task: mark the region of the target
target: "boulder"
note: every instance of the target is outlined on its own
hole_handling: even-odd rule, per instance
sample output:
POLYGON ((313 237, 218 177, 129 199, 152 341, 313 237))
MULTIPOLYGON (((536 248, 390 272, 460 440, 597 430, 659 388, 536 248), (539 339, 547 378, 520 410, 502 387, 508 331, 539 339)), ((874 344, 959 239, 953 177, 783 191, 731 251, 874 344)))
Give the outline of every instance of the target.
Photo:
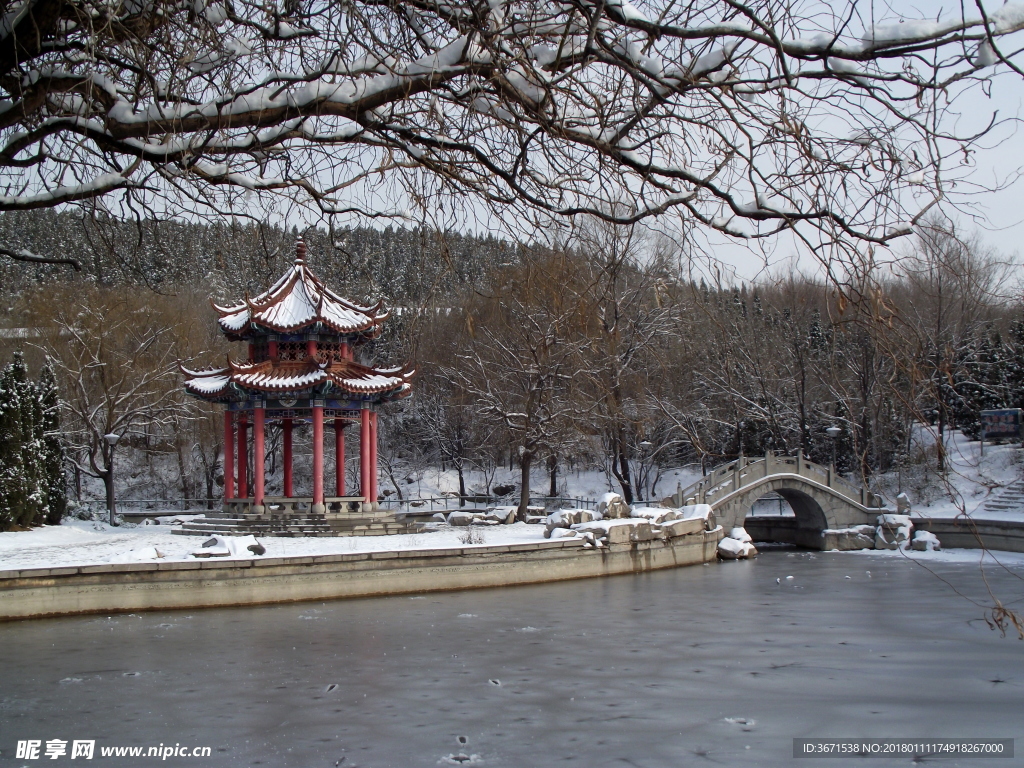
POLYGON ((690 519, 699 518, 704 520, 706 530, 710 531, 715 529, 717 525, 714 513, 710 505, 706 504, 694 504, 680 508, 684 519, 690 519))
POLYGON ((686 519, 674 520, 663 523, 661 527, 662 534, 668 538, 673 538, 700 533, 705 530, 705 521, 701 518, 686 519))
POLYGON ((659 524, 666 521, 676 520, 682 518, 677 509, 661 507, 637 507, 631 510, 631 516, 634 518, 642 518, 650 520, 653 524, 659 524))
POLYGON ((911 548, 915 551, 937 551, 941 550, 941 545, 939 539, 929 531, 917 530, 914 534, 913 540, 911 542, 911 548))
POLYGON ((597 511, 601 513, 604 519, 620 519, 630 517, 631 513, 629 506, 625 504, 620 494, 610 492, 603 495, 598 504, 597 511))
POLYGON ((724 559, 745 559, 757 554, 756 548, 748 542, 741 542, 733 538, 726 537, 719 542, 718 549, 718 556, 724 559))
POLYGON ((608 544, 629 544, 632 540, 632 526, 626 525, 609 526, 605 534, 608 544))
POLYGON ((546 525, 550 528, 568 528, 573 525, 582 522, 580 514, 578 510, 558 510, 548 515, 548 520, 546 525))
POLYGON ((575 530, 563 528, 554 528, 545 532, 545 537, 553 539, 578 537, 578 532, 575 530))
POLYGON ((897 513, 903 515, 909 515, 911 511, 911 504, 909 498, 906 493, 900 493, 896 498, 897 513))
POLYGON ((874 544, 874 548, 879 549, 896 550, 899 546, 894 537, 888 536, 886 530, 880 526, 876 530, 874 544))
POLYGON ((912 528, 912 523, 909 515, 895 514, 887 514, 878 515, 877 520, 877 525, 891 531, 897 530, 901 527, 908 527, 912 528))
POLYGON ((875 547, 875 528, 869 525, 861 525, 843 529, 827 529, 822 532, 822 537, 831 540, 826 543, 826 548, 847 551, 866 549, 871 549, 875 547))
POLYGON ((448 515, 447 523, 452 526, 467 526, 471 525, 475 517, 473 513, 461 511, 454 511, 448 515))
POLYGON ((516 520, 516 516, 517 508, 510 506, 500 506, 487 509, 487 513, 504 524, 513 524, 516 520))
POLYGON ((643 521, 631 526, 632 530, 630 536, 630 540, 635 542, 650 541, 658 537, 650 523, 643 521))

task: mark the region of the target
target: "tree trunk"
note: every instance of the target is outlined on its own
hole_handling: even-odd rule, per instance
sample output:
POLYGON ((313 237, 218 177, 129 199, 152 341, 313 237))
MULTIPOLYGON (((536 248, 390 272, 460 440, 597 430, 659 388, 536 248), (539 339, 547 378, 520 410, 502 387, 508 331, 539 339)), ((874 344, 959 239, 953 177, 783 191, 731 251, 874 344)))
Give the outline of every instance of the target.
POLYGON ((629 459, 624 447, 624 441, 621 436, 616 439, 617 444, 616 449, 616 459, 618 463, 618 471, 616 474, 620 484, 624 501, 628 505, 632 504, 634 500, 634 496, 629 461, 629 459))
POLYGON ((455 465, 457 470, 459 482, 459 488, 460 504, 465 505, 467 496, 466 489, 463 462, 460 460, 456 460, 455 465))
POLYGON ((532 452, 526 451, 520 455, 521 479, 521 490, 520 503, 517 512, 517 519, 521 522, 525 522, 528 514, 527 509, 529 505, 530 491, 530 471, 532 463, 532 452))
POLYGON ((555 497, 558 495, 557 486, 557 476, 558 462, 556 457, 552 454, 548 460, 548 466, 550 478, 549 497, 555 497))
POLYGON ((189 479, 184 463, 181 444, 177 443, 175 447, 176 453, 177 465, 183 500, 187 500, 190 496, 189 479))

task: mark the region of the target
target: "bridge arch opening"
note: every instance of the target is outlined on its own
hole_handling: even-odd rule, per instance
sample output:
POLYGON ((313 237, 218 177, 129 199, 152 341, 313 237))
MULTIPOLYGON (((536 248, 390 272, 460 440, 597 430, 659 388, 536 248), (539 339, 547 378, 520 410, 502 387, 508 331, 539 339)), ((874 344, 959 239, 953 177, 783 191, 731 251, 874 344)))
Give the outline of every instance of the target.
POLYGON ((808 494, 794 488, 778 488, 763 495, 753 502, 744 520, 744 526, 754 540, 790 544, 820 550, 823 544, 822 531, 829 527, 825 513, 817 501, 808 494))

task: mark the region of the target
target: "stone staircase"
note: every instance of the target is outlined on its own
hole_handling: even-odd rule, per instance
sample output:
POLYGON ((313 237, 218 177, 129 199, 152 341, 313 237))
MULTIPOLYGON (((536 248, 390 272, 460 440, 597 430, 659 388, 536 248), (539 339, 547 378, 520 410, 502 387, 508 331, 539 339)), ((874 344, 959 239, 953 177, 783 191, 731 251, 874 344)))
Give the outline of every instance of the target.
POLYGON ((987 512, 1012 512, 1016 511, 1024 515, 1024 480, 1019 480, 1006 487, 996 495, 985 502, 982 509, 987 512))
POLYGON ((350 512, 318 514, 307 512, 282 514, 271 512, 260 514, 252 513, 224 512, 184 523, 172 532, 177 535, 196 536, 225 535, 230 536, 253 535, 259 537, 322 537, 379 535, 414 533, 423 531, 423 523, 413 520, 396 520, 393 515, 384 513, 359 514, 350 512))

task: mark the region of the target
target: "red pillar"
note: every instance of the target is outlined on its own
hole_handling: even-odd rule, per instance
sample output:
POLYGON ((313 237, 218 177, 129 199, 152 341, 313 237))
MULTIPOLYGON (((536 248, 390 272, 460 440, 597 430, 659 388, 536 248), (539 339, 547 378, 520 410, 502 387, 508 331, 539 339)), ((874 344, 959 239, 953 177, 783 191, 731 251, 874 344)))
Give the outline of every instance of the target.
POLYGON ((240 413, 238 425, 237 438, 237 493, 239 498, 248 498, 247 475, 247 421, 245 413, 240 413))
POLYGON ((323 406, 314 406, 312 410, 313 420, 313 505, 324 505, 324 482, 323 439, 324 423, 323 406))
POLYGON ((290 418, 284 418, 283 424, 283 493, 286 498, 290 498, 294 495, 293 490, 293 467, 292 438, 293 420, 290 418))
POLYGON ((362 408, 360 415, 360 493, 366 501, 370 501, 370 490, 369 473, 370 451, 369 447, 370 441, 370 410, 367 408, 362 408))
POLYGON ((370 474, 371 502, 376 502, 378 498, 378 455, 377 457, 378 445, 377 412, 371 412, 370 419, 371 430, 370 445, 370 474))
POLYGON ((234 459, 235 441, 233 417, 233 413, 226 409, 224 413, 224 457, 223 461, 224 481, 224 500, 233 499, 235 495, 234 486, 234 459))
POLYGON ((254 426, 253 449, 254 468, 253 489, 254 506, 260 506, 264 504, 265 454, 264 437, 265 413, 264 408, 259 407, 254 410, 254 426))
POLYGON ((344 422, 339 418, 334 419, 335 441, 336 467, 336 494, 339 498, 345 495, 345 487, 346 483, 345 470, 344 422))

